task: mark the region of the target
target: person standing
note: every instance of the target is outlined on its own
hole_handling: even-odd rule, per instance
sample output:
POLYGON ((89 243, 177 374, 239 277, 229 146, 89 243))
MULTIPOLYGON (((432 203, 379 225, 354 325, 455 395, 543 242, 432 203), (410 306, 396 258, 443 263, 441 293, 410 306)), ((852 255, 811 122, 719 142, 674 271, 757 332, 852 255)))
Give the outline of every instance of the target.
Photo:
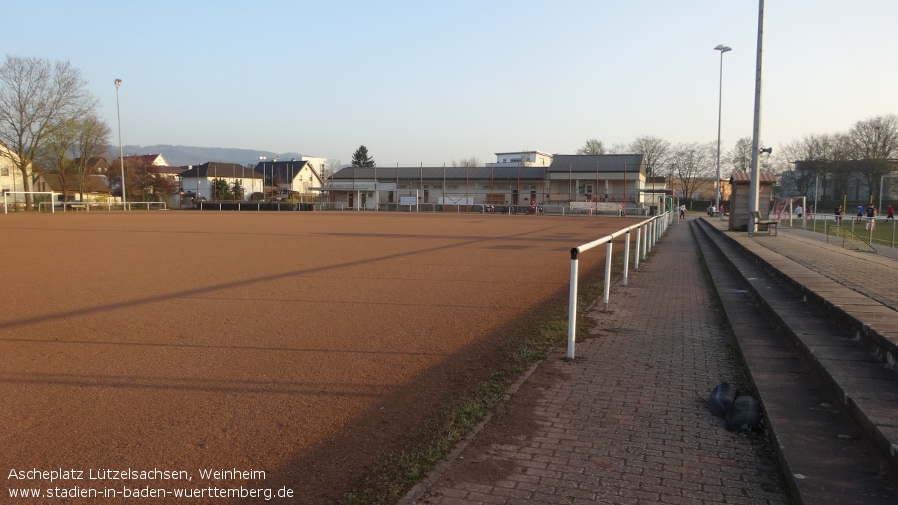
POLYGON ((861 223, 865 214, 864 208, 863 205, 859 205, 858 208, 856 217, 856 221, 857 223, 861 223))
POLYGON ((686 208, 685 204, 681 204, 681 205, 679 208, 679 218, 681 219, 685 219, 686 212, 686 208))
POLYGON ((887 211, 887 219, 891 219, 894 220, 894 209, 892 205, 889 205, 887 211))
POLYGON ((842 207, 842 206, 837 204, 835 210, 834 209, 834 214, 837 225, 841 225, 843 212, 842 207))
POLYGON ((800 205, 795 208, 795 211, 799 220, 801 220, 803 215, 803 210, 801 206, 800 205))
POLYGON ((866 227, 867 230, 871 231, 875 231, 875 219, 877 215, 877 210, 874 204, 870 204, 867 208, 866 213, 868 220, 866 227))

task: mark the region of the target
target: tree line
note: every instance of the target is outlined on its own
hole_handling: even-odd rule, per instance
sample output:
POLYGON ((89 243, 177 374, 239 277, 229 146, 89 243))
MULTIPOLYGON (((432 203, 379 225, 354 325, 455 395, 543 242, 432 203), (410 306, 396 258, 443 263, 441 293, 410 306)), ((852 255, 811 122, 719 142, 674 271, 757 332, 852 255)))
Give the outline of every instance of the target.
MULTIPOLYGON (((786 144, 782 144, 769 155, 759 155, 759 170, 773 174, 779 183, 777 196, 797 196, 814 194, 817 187, 823 198, 838 199, 844 195, 856 201, 882 193, 881 182, 898 166, 898 116, 892 114, 873 117, 858 121, 845 132, 829 134, 807 134, 786 144)), ((577 150, 577 154, 593 155, 643 153, 648 176, 662 176, 668 179, 673 188, 690 200, 707 181, 716 179, 718 150, 717 141, 672 144, 665 139, 648 135, 638 137, 630 143, 615 144, 607 148, 600 139, 589 139, 577 150)), ((752 153, 752 138, 744 137, 737 140, 732 147, 720 150, 720 177, 724 182, 735 172, 750 172, 752 153)))

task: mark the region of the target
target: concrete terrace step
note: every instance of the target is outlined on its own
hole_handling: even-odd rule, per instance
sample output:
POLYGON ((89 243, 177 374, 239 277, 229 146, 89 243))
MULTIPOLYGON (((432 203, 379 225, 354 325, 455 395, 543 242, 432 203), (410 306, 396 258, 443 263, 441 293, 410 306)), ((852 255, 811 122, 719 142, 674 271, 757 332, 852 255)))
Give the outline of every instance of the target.
POLYGON ((692 220, 693 232, 699 244, 759 397, 787 477, 799 502, 811 504, 838 503, 898 503, 898 455, 895 450, 898 439, 898 374, 860 344, 851 327, 836 325, 826 317, 825 303, 814 300, 788 283, 770 273, 740 245, 703 220, 692 220))
MULTIPOLYGON (((763 247, 743 234, 737 234, 737 240, 702 219, 701 224, 715 236, 744 254, 731 254, 739 271, 756 268, 758 279, 770 274, 782 288, 777 290, 756 289, 759 299, 765 303, 809 363, 825 381, 832 392, 857 420, 876 443, 894 469, 898 469, 898 373, 895 368, 895 357, 898 352, 898 314, 881 292, 893 290, 896 262, 886 258, 876 271, 883 276, 891 276, 885 281, 886 288, 865 288, 852 279, 852 273, 859 275, 877 258, 862 253, 863 261, 848 263, 847 272, 829 272, 831 278, 776 252, 788 249, 790 253, 803 250, 798 256, 807 260, 828 261, 825 254, 827 245, 796 240, 770 242, 768 247, 763 247), (814 313, 828 316, 818 319, 816 328, 809 325, 808 308, 814 313), (841 341, 851 343, 850 353, 836 344, 841 341), (800 298, 803 303, 795 304, 793 298, 800 298)), ((844 261, 837 266, 845 271, 844 261)))

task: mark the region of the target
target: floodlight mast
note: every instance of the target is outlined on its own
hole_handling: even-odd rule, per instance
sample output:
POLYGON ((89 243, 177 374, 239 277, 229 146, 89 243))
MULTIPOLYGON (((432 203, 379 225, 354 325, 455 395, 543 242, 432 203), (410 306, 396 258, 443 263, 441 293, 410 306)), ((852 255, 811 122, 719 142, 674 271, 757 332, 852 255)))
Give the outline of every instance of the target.
POLYGON ((720 157, 722 108, 722 75, 723 53, 733 50, 728 46, 720 44, 713 49, 720 51, 720 67, 719 90, 719 108, 718 127, 717 150, 716 182, 715 191, 715 212, 720 210, 720 183, 721 179, 720 166, 720 157))
POLYGON ((122 199, 123 211, 127 210, 125 186, 125 175, 123 153, 123 147, 121 133, 120 107, 119 104, 119 88, 122 83, 122 79, 115 79, 114 83, 116 88, 116 101, 117 109, 118 133, 120 148, 121 185, 122 193, 122 199))

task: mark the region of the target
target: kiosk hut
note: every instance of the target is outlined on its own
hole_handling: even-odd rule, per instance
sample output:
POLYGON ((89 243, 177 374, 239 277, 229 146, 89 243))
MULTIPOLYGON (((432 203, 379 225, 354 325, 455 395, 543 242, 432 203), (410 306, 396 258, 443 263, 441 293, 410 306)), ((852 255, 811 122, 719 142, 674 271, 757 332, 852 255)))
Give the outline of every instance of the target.
MULTIPOLYGON (((750 211, 749 207, 751 174, 747 172, 734 172, 728 181, 731 187, 731 196, 729 204, 729 224, 728 229, 732 231, 748 231, 750 211)), ((758 210, 762 219, 767 219, 771 209, 772 193, 775 180, 774 175, 762 171, 759 175, 758 188, 759 186, 758 210)))

